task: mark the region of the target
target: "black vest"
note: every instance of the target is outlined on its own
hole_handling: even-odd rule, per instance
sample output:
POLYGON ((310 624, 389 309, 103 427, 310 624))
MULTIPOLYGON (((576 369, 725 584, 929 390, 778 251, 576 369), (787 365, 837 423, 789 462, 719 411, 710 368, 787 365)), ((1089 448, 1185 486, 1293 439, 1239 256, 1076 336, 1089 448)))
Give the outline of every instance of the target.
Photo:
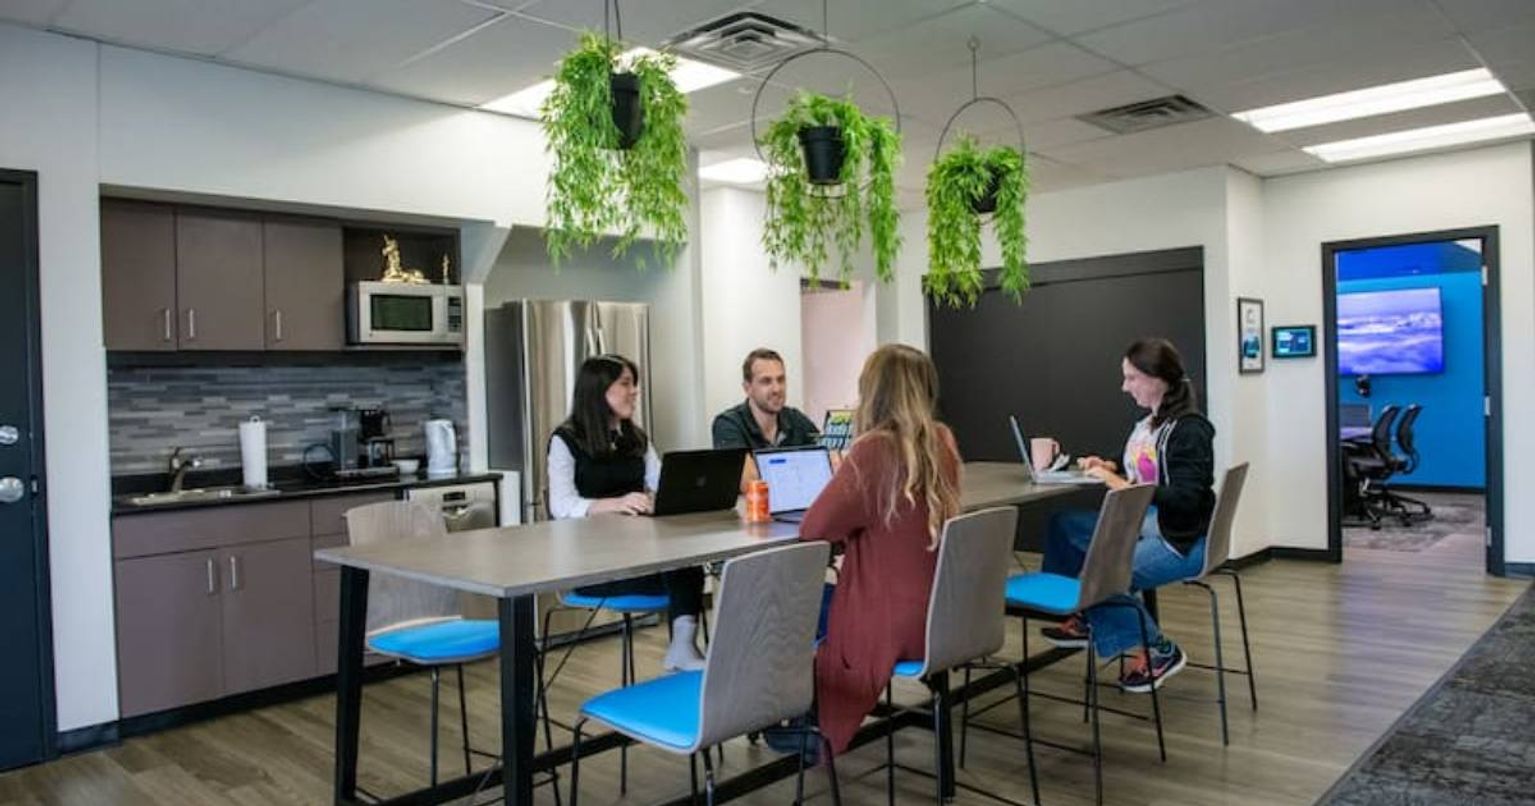
POLYGON ((593 499, 613 498, 631 493, 645 491, 645 460, 643 455, 638 456, 627 453, 614 452, 602 457, 592 457, 568 429, 560 428, 555 431, 555 436, 563 441, 575 460, 575 484, 577 492, 582 498, 593 499))

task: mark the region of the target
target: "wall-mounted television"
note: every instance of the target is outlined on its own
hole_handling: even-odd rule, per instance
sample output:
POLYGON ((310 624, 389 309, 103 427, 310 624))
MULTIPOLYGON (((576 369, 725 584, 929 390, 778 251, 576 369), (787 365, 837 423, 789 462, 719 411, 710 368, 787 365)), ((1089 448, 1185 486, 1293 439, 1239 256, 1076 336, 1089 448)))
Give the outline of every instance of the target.
POLYGON ((1444 369, 1443 320, 1440 288, 1431 287, 1381 291, 1343 293, 1338 296, 1337 323, 1338 372, 1342 375, 1415 374, 1441 373, 1444 369))

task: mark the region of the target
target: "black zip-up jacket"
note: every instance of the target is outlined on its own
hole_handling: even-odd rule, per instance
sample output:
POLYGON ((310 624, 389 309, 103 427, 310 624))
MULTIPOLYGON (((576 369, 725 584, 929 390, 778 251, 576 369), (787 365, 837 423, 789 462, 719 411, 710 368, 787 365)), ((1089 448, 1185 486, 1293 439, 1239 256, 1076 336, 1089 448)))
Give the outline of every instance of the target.
POLYGON ((1215 503, 1213 438, 1215 433, 1214 426, 1202 414, 1190 413, 1177 418, 1159 440, 1159 478, 1152 502, 1157 510, 1159 528, 1164 538, 1182 553, 1186 554, 1193 544, 1208 531, 1215 503))

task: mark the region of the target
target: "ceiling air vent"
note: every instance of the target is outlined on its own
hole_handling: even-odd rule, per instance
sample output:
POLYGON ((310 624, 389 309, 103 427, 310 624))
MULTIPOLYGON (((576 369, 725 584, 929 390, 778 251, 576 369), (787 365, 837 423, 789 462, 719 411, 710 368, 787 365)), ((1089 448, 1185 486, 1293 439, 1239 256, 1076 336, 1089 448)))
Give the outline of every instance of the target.
POLYGON ((1079 120, 1119 134, 1130 134, 1199 120, 1211 117, 1213 113, 1206 107, 1182 95, 1172 95, 1076 116, 1079 120))
POLYGON ((738 12, 713 20, 672 38, 668 43, 670 49, 677 54, 744 73, 763 70, 797 53, 819 47, 822 39, 813 32, 792 23, 753 12, 738 12))

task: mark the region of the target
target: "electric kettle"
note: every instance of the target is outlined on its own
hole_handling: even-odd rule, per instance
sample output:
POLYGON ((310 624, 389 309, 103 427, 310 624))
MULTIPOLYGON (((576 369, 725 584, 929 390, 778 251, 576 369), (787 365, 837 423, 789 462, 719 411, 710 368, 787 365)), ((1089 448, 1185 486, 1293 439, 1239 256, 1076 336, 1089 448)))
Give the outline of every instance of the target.
POLYGON ((427 450, 427 465, 426 470, 428 478, 441 478, 455 475, 457 471, 457 451, 456 434, 453 421, 445 419, 432 419, 424 422, 423 427, 427 450))

